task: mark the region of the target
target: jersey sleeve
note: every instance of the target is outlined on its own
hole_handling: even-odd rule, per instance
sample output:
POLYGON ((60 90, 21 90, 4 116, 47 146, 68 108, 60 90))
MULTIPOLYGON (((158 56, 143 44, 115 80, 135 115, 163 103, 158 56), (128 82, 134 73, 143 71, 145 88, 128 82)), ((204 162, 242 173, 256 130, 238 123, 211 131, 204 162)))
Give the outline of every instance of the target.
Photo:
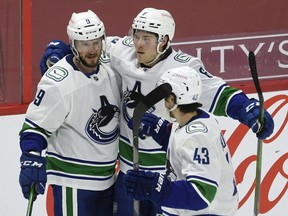
POLYGON ((22 128, 20 132, 20 141, 21 149, 24 150, 30 149, 37 150, 44 149, 47 145, 46 141, 50 136, 53 131, 60 127, 68 113, 68 104, 69 99, 64 97, 58 87, 59 83, 49 77, 45 77, 51 71, 57 75, 57 70, 53 65, 41 80, 38 85, 36 95, 34 100, 30 104, 26 113, 25 120, 22 128))
POLYGON ((27 113, 26 118, 33 122, 35 124, 47 131, 52 132, 59 128, 63 122, 69 111, 69 95, 64 96, 59 89, 57 83, 54 82, 47 78, 41 81, 38 86, 36 95, 34 100, 29 106, 27 113))
POLYGON ((182 181, 169 182, 169 191, 168 195, 158 202, 154 201, 155 202, 160 205, 163 206, 171 208, 182 209, 187 209, 197 211, 203 209, 207 207, 209 203, 207 201, 198 191, 197 187, 189 182, 188 182, 184 180, 180 180, 182 181))
POLYGON ((104 49, 109 55, 111 51, 111 50, 116 44, 119 40, 120 39, 122 39, 118 36, 110 36, 106 37, 106 43, 104 49))
POLYGON ((215 76, 206 70, 201 60, 197 58, 191 60, 191 65, 195 70, 199 72, 202 82, 202 92, 200 102, 203 106, 203 109, 217 116, 227 116, 231 117, 235 119, 239 119, 239 113, 236 111, 241 110, 238 108, 242 107, 243 101, 247 96, 239 89, 233 87, 227 84, 221 77, 215 76))
MULTIPOLYGON (((131 59, 127 58, 127 56, 131 50, 132 49, 134 50, 133 40, 131 37, 127 36, 126 37, 120 38, 115 38, 110 41, 112 42, 109 49, 109 53, 111 61, 111 65, 112 69, 116 70, 116 68, 118 69, 123 67, 123 66, 120 65, 124 65, 124 67, 123 70, 126 71, 127 69, 126 70, 127 64, 126 66, 125 62, 128 62, 129 65, 131 62, 130 60, 134 61, 134 57, 131 59)), ((121 72, 121 76, 122 74, 124 72, 121 72)))
POLYGON ((212 146, 204 145, 208 142, 206 134, 197 133, 197 139, 191 138, 191 136, 185 140, 179 149, 179 153, 183 159, 182 166, 180 168, 182 173, 185 177, 187 182, 191 183, 197 189, 200 200, 204 198, 206 202, 212 202, 215 196, 217 190, 220 174, 219 167, 216 165, 220 164, 219 160, 219 156, 212 146))

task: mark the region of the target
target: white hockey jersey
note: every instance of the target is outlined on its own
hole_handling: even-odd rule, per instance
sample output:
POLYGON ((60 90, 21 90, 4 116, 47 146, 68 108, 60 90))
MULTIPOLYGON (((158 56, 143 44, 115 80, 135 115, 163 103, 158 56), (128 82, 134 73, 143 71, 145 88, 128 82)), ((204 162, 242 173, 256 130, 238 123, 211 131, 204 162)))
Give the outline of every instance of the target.
MULTIPOLYGON (((147 94, 156 87, 156 83, 159 79, 162 73, 169 69, 186 65, 192 67, 199 73, 202 80, 203 92, 199 102, 203 104, 204 109, 210 112, 217 112, 225 116, 227 99, 231 95, 236 93, 237 91, 230 87, 220 78, 212 75, 206 71, 201 60, 184 53, 174 51, 165 59, 159 62, 151 68, 140 67, 138 64, 132 37, 123 37, 115 45, 111 47, 110 54, 112 67, 119 72, 122 78, 122 105, 120 135, 120 170, 125 173, 133 167, 133 140, 132 131, 127 124, 129 120, 133 117, 133 113, 135 106, 141 97, 147 94), (222 100, 225 96, 225 100, 222 100)), ((149 136, 146 140, 139 140, 139 159, 140 169, 155 171, 164 173, 165 169, 165 152, 161 151, 161 147, 149 136)), ((149 112, 161 117, 167 118, 167 113, 162 100, 149 110, 149 112)))
MULTIPOLYGON (((201 196, 197 199, 203 199, 208 205, 208 207, 198 211, 161 207, 166 215, 179 215, 183 216, 200 215, 212 215, 231 216, 235 215, 238 207, 238 196, 235 179, 233 167, 228 147, 221 133, 221 129, 213 116, 204 112, 200 115, 195 117, 189 122, 185 126, 179 127, 178 123, 173 123, 167 153, 167 175, 172 181, 185 180, 191 184, 201 196), (215 196, 211 203, 207 200, 212 196, 208 189, 216 190, 215 196), (197 189, 195 182, 201 187, 197 189)), ((192 202, 196 203, 197 201, 195 197, 192 202)), ((181 197, 181 193, 174 198, 181 197)))
POLYGON ((88 190, 105 190, 115 183, 115 166, 118 153, 119 143, 119 119, 121 96, 121 82, 117 73, 111 70, 109 64, 109 59, 102 59, 99 70, 87 75, 78 70, 72 61, 73 55, 69 55, 58 62, 45 73, 38 85, 36 98, 29 106, 23 128, 27 128, 22 132, 29 133, 29 132, 41 134, 47 138, 48 144, 46 153, 47 157, 47 173, 48 183, 88 190))

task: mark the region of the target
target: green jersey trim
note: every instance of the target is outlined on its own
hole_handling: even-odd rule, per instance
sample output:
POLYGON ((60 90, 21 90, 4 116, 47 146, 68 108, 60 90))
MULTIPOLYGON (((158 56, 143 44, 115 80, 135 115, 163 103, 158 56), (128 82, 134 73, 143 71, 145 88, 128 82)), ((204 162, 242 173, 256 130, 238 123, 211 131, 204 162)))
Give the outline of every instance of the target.
POLYGON ((213 200, 215 196, 217 191, 217 187, 213 186, 214 185, 206 184, 206 183, 194 180, 189 182, 194 183, 203 196, 211 203, 213 200))
MULTIPOLYGON (((166 153, 161 151, 158 149, 154 151, 150 149, 146 151, 143 149, 139 150, 139 165, 144 167, 148 167, 165 166, 166 160, 166 153)), ((133 163, 133 147, 126 143, 122 140, 120 140, 119 151, 120 156, 133 163)))
POLYGON ((115 168, 116 162, 112 165, 98 165, 94 165, 80 164, 80 162, 69 162, 58 159, 54 157, 46 156, 47 162, 47 171, 58 171, 63 172, 67 174, 77 175, 90 176, 99 176, 103 177, 112 176, 115 172, 115 168))
POLYGON ((67 215, 73 215, 73 192, 72 188, 68 187, 66 187, 66 205, 67 215))
POLYGON ((232 96, 239 92, 239 90, 229 86, 226 86, 222 91, 217 100, 215 110, 214 108, 213 114, 217 116, 228 116, 227 113, 227 107, 232 96))
POLYGON ((30 132, 37 133, 41 135, 46 138, 49 138, 51 135, 51 133, 43 129, 44 128, 37 127, 33 125, 29 124, 29 122, 25 121, 20 132, 19 131, 19 135, 23 133, 24 132, 30 132))

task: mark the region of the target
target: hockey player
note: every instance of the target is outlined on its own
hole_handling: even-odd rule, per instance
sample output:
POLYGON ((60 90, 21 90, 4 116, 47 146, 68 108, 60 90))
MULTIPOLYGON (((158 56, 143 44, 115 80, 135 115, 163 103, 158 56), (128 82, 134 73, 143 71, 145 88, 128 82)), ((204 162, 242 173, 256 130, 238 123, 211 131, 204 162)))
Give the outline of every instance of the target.
POLYGON ((118 153, 119 141, 119 107, 121 99, 120 92, 121 81, 118 76, 109 66, 109 59, 102 59, 103 45, 105 41, 105 28, 102 22, 93 11, 89 10, 85 12, 73 13, 67 27, 67 31, 73 52, 53 65, 45 74, 39 82, 35 99, 29 106, 23 127, 20 133, 20 144, 22 152, 21 159, 21 168, 19 181, 26 200, 29 196, 31 186, 35 185, 36 192, 35 197, 45 192, 46 178, 48 183, 52 185, 54 202, 54 216, 61 216, 74 215, 91 216, 100 215, 105 216, 112 215, 114 188, 116 176, 115 171, 115 166, 118 153), (45 156, 43 150, 47 150, 45 156))
MULTIPOLYGON (((221 116, 228 116, 245 124, 253 130, 259 138, 264 139, 272 134, 274 126, 273 120, 268 112, 265 110, 264 119, 264 124, 261 129, 257 123, 259 111, 259 104, 257 100, 248 98, 241 90, 233 88, 220 78, 212 75, 205 68, 201 60, 185 53, 174 51, 170 44, 173 39, 175 31, 175 23, 173 18, 168 11, 151 8, 144 8, 135 18, 132 25, 132 35, 121 38, 112 45, 110 50, 111 66, 120 73, 122 80, 122 99, 119 158, 120 162, 120 171, 116 181, 115 192, 115 205, 116 215, 133 215, 133 201, 125 196, 126 192, 124 183, 123 176, 128 170, 132 169, 133 161, 133 136, 131 131, 128 126, 128 122, 133 116, 134 109, 138 101, 155 87, 157 81, 165 70, 181 66, 189 66, 199 73, 203 87, 202 97, 200 99, 203 109, 216 115, 221 116)), ((163 173, 165 169, 166 154, 155 140, 149 137, 147 139, 139 141, 140 169, 163 173)), ((147 200, 140 203, 140 210, 143 215, 152 215, 163 212, 150 201, 147 200)), ((50 46, 44 54, 41 63, 41 68, 46 67, 47 60, 52 57, 54 52, 59 53, 58 46, 50 46)), ((166 117, 165 105, 158 103, 149 112, 161 117, 166 117)))
POLYGON ((174 68, 162 74, 159 84, 168 83, 172 86, 172 92, 169 96, 165 98, 165 106, 171 115, 178 122, 170 123, 168 121, 149 113, 145 114, 142 119, 139 131, 140 135, 150 135, 150 131, 162 128, 161 140, 156 132, 151 134, 160 145, 168 146, 167 155, 166 175, 164 174, 147 171, 139 171, 129 170, 124 177, 127 193, 132 198, 139 200, 150 200, 162 206, 164 215, 179 215, 183 216, 202 215, 227 215, 231 216, 235 215, 238 207, 238 197, 233 167, 228 147, 221 133, 221 129, 213 115, 199 108, 201 105, 199 102, 202 90, 201 79, 198 73, 190 67, 184 66, 185 67, 174 68), (163 140, 169 140, 169 144, 163 142, 163 140))

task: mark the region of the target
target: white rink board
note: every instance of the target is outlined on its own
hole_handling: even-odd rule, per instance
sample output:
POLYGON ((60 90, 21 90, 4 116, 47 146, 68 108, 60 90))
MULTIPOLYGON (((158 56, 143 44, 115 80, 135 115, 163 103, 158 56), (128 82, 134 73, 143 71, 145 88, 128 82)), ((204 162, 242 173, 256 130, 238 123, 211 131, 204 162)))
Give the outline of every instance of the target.
MULTIPOLYGON (((273 140, 268 143, 264 143, 263 150, 262 179, 265 179, 265 191, 268 191, 264 198, 262 197, 261 201, 264 200, 266 208, 266 212, 259 215, 267 216, 284 215, 288 210, 287 202, 288 198, 287 186, 288 174, 288 143, 287 139, 288 129, 287 120, 288 100, 288 91, 272 92, 264 93, 265 101, 270 100, 276 101, 268 109, 271 113, 280 108, 274 117, 275 125, 275 129, 273 135, 273 140), (277 169, 281 171, 277 174, 277 169), (273 176, 273 171, 276 172, 273 176)), ((20 187, 18 183, 18 179, 20 167, 19 159, 21 154, 19 146, 19 139, 18 134, 24 120, 24 115, 15 115, 13 116, 0 116, 1 146, 1 153, 0 162, 2 171, 0 181, 1 188, 0 205, 0 215, 7 216, 25 215, 28 201, 23 198, 20 187)), ((238 211, 237 216, 253 216, 254 189, 244 202, 243 200, 252 184, 255 176, 256 163, 254 160, 245 170, 243 180, 238 186, 240 202, 244 203, 238 211)), ((241 140, 238 146, 232 158, 234 165, 234 169, 243 167, 243 161, 247 160, 251 157, 256 154, 257 139, 251 131, 248 131, 241 140)), ((224 137, 228 140, 233 134, 239 125, 239 123, 228 118, 219 118, 220 125, 225 132, 224 137)), ((33 215, 42 216, 46 216, 46 209, 45 196, 38 196, 33 208, 33 215)), ((251 94, 248 96, 257 98, 257 94, 251 94)))
MULTIPOLYGON (((0 206, 0 216, 22 216, 26 215, 26 211, 28 202, 22 195, 21 188, 18 182, 19 175, 20 169, 20 159, 21 153, 19 145, 19 138, 18 134, 21 128, 24 121, 24 115, 15 115, 11 116, 0 116, 1 148, 0 154, 1 174, 0 183, 1 187, 0 206)), ((38 196, 36 201, 34 202, 33 211, 32 215, 39 216, 46 216, 46 209, 45 196, 38 196)))

